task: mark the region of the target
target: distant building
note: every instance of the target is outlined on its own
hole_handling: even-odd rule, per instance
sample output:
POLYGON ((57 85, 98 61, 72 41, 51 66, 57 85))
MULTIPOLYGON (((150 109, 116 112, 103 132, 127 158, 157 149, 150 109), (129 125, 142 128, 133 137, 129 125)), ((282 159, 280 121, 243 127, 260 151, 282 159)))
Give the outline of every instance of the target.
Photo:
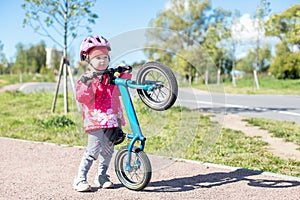
POLYGON ((56 65, 59 65, 61 57, 63 56, 63 52, 55 49, 53 48, 45 48, 46 52, 46 65, 48 69, 58 68, 60 67, 56 65))

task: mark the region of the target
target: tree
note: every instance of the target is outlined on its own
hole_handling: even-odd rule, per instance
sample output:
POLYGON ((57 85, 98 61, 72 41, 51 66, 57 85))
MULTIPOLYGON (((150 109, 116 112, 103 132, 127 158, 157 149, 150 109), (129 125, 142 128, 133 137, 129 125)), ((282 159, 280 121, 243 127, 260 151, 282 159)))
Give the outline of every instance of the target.
MULTIPOLYGON (((239 60, 237 64, 237 69, 240 70, 244 71, 248 73, 253 72, 253 64, 256 63, 257 55, 257 54, 256 50, 250 49, 248 49, 248 54, 244 57, 239 60)), ((262 72, 267 72, 270 66, 271 58, 271 54, 270 45, 266 44, 268 45, 265 45, 261 48, 259 50, 259 66, 258 70, 262 72)))
POLYGON ((265 28, 264 20, 269 14, 271 10, 270 9, 270 3, 265 0, 261 0, 260 4, 257 9, 255 13, 253 22, 254 22, 253 26, 254 25, 256 32, 256 42, 255 40, 256 46, 256 59, 255 61, 256 65, 253 69, 254 81, 256 88, 257 89, 259 90, 260 89, 258 80, 257 75, 257 70, 262 67, 260 67, 260 54, 261 43, 264 36, 265 28))
POLYGON ((153 27, 157 27, 159 28, 150 29, 147 33, 147 38, 149 42, 146 47, 152 47, 145 49, 146 54, 149 58, 153 58, 161 61, 168 65, 173 66, 173 62, 179 59, 178 56, 183 60, 185 55, 191 55, 194 51, 198 52, 197 56, 198 60, 194 63, 186 62, 178 62, 175 69, 173 70, 183 72, 188 78, 190 83, 192 83, 196 71, 200 70, 199 65, 206 61, 202 60, 204 52, 200 50, 199 45, 203 44, 208 26, 208 12, 210 9, 210 2, 207 0, 202 1, 188 0, 171 0, 169 6, 166 10, 162 11, 157 14, 157 18, 151 21, 150 24, 153 27))
POLYGON ((41 68, 46 65, 46 56, 45 45, 43 41, 40 42, 40 43, 36 45, 32 45, 27 49, 22 43, 18 43, 16 46, 17 51, 16 55, 16 59, 13 68, 13 72, 18 73, 39 73, 41 68))
POLYGON ((8 68, 8 64, 5 54, 4 55, 3 50, 4 45, 1 40, 0 43, 0 74, 2 74, 6 73, 6 69, 8 68))
POLYGON ((300 77, 300 56, 299 52, 292 52, 288 46, 289 45, 284 42, 276 44, 276 55, 274 58, 269 70, 276 78, 281 79, 299 79, 300 77))
MULTIPOLYGON (((212 14, 211 14, 209 18, 210 18, 209 24, 205 39, 204 46, 206 50, 210 55, 216 64, 217 66, 217 84, 220 84, 221 78, 220 79, 221 71, 222 67, 225 60, 225 49, 223 46, 224 41, 230 37, 231 33, 230 27, 226 26, 228 25, 228 21, 231 14, 231 12, 229 11, 224 10, 220 8, 216 8, 218 9, 214 9, 212 14)), ((205 79, 206 84, 208 84, 207 79, 206 77, 205 79)))
POLYGON ((34 29, 40 35, 48 37, 55 43, 60 47, 64 49, 65 56, 67 53, 67 48, 69 44, 68 39, 69 38, 75 39, 79 33, 80 28, 86 28, 88 32, 91 32, 91 28, 83 21, 87 21, 90 23, 95 23, 95 19, 99 17, 91 12, 91 8, 95 5, 95 0, 30 0, 25 0, 25 3, 21 5, 26 12, 24 21, 23 26, 28 25, 34 29))
POLYGON ((17 51, 16 55, 16 59, 13 68, 13 72, 20 74, 21 74, 27 71, 28 67, 28 63, 27 54, 24 45, 22 43, 18 43, 16 46, 17 51))
POLYGON ((67 57, 68 59, 68 47, 70 43, 68 42, 68 38, 76 38, 79 33, 80 28, 85 27, 90 33, 91 29, 83 22, 86 21, 89 23, 95 23, 95 19, 99 17, 90 11, 94 5, 96 0, 25 0, 25 3, 21 6, 25 9, 26 13, 24 21, 24 25, 28 25, 32 27, 36 32, 43 36, 49 37, 52 41, 59 45, 63 50, 63 61, 61 67, 55 96, 52 108, 52 112, 54 112, 59 85, 62 72, 64 73, 64 107, 65 115, 68 111, 67 74, 68 74, 67 70, 69 71, 69 75, 72 75, 69 68, 67 68, 68 64, 67 57), (59 37, 62 40, 58 40, 59 37))
POLYGON ((284 42, 289 45, 293 52, 294 51, 292 47, 293 46, 295 45, 297 47, 294 49, 300 49, 300 4, 296 4, 279 14, 275 14, 271 16, 269 20, 266 23, 266 35, 269 36, 274 36, 279 38, 281 42, 284 42))
POLYGON ((224 41, 223 42, 223 46, 226 50, 226 54, 227 60, 229 60, 231 64, 231 68, 227 68, 227 70, 231 72, 232 84, 233 87, 236 87, 235 74, 236 62, 237 58, 236 57, 238 45, 239 45, 241 41, 240 34, 243 30, 244 28, 242 24, 240 22, 240 12, 237 10, 235 10, 231 15, 230 19, 227 25, 231 29, 229 33, 229 37, 224 41))
POLYGON ((28 64, 30 67, 28 70, 28 72, 35 73, 40 73, 41 68, 44 66, 46 66, 46 56, 45 43, 42 41, 36 45, 32 45, 26 52, 27 54, 28 64))
POLYGON ((270 18, 266 23, 266 35, 270 36, 274 36, 279 38, 280 42, 276 46, 276 55, 272 62, 269 70, 276 78, 283 79, 289 78, 292 79, 300 78, 300 58, 299 54, 300 48, 300 4, 296 4, 279 14, 273 14, 270 18))

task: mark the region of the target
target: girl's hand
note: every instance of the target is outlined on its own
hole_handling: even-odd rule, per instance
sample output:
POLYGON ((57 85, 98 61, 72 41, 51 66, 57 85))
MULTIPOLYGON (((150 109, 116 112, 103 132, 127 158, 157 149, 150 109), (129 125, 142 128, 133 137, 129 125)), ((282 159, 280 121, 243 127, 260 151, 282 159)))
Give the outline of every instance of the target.
POLYGON ((122 68, 122 72, 125 73, 129 73, 127 74, 131 73, 132 69, 132 67, 124 63, 122 63, 117 66, 122 68))
POLYGON ((81 80, 81 82, 89 86, 90 86, 90 84, 93 80, 94 76, 94 72, 90 70, 90 71, 87 72, 83 75, 82 76, 80 80, 81 80))
POLYGON ((128 70, 124 71, 124 73, 128 73, 128 74, 132 72, 132 67, 127 65, 122 67, 127 69, 128 70))

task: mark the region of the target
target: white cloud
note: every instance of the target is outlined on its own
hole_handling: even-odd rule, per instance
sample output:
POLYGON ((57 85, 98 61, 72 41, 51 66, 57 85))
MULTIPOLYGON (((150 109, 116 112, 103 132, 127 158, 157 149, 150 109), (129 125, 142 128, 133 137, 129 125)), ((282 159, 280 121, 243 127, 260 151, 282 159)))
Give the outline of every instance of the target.
POLYGON ((167 1, 165 4, 165 10, 171 9, 172 8, 172 4, 171 1, 167 1))
POLYGON ((259 35, 261 40, 262 39, 263 39, 264 34, 264 30, 258 31, 257 26, 258 28, 258 23, 252 19, 250 15, 246 13, 247 14, 242 15, 239 20, 238 23, 232 26, 232 32, 233 38, 239 41, 244 42, 250 42, 256 40, 257 36, 259 35))
MULTIPOLYGON (((236 57, 239 58, 243 57, 247 55, 247 49, 253 47, 256 43, 257 38, 259 35, 260 45, 269 44, 273 46, 279 42, 279 39, 275 37, 266 37, 264 27, 263 29, 258 31, 258 21, 256 20, 254 21, 249 14, 245 13, 247 14, 242 15, 239 20, 236 24, 232 26, 231 31, 232 29, 232 36, 234 40, 238 41, 239 44, 237 53, 236 57)), ((266 17, 265 22, 267 19, 266 17)))
MULTIPOLYGON (((165 5, 165 10, 168 10, 173 8, 174 7, 174 3, 171 1, 167 1, 165 5)), ((188 11, 189 5, 189 1, 186 0, 184 3, 185 12, 186 11, 188 11)), ((179 2, 176 3, 181 4, 180 0, 179 2)))

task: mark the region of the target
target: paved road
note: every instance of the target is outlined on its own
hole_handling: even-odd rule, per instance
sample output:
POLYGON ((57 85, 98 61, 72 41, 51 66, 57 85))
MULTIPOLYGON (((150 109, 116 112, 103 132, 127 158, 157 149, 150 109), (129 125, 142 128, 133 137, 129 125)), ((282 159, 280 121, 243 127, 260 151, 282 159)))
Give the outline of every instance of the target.
MULTIPOLYGON (((203 163, 186 161, 177 161, 163 157, 154 156, 150 156, 150 160, 152 165, 152 179, 148 186, 143 191, 137 192, 131 191, 124 187, 118 180, 114 172, 113 166, 108 170, 112 180, 115 184, 116 188, 112 190, 105 190, 92 187, 93 191, 86 193, 79 193, 72 190, 72 182, 78 166, 81 157, 84 151, 84 148, 62 146, 3 138, 0 137, 0 200, 23 199, 51 199, 55 200, 66 199, 112 199, 171 200, 176 199, 189 200, 193 199, 218 200, 230 199, 231 200, 250 199, 255 200, 298 200, 300 192, 300 179, 295 177, 280 176, 273 174, 203 163)), ((89 174, 88 179, 91 184, 96 172, 96 164, 94 164, 89 174)))
MULTIPOLYGON (((189 88, 180 88, 177 105, 181 105, 196 109, 203 111, 217 113, 223 115, 227 113, 232 114, 237 114, 242 116, 251 117, 255 117, 271 119, 285 121, 293 121, 300 124, 300 96, 282 95, 239 95, 233 94, 215 93, 211 93, 189 88)), ((45 91, 54 91, 57 83, 27 83, 21 86, 20 90, 28 93, 32 92, 45 91)), ((69 89, 72 89, 69 83, 69 89)), ((59 88, 62 89, 62 86, 59 88)))
POLYGON ((185 88, 180 90, 179 95, 179 99, 178 104, 190 107, 194 109, 198 109, 204 111, 224 114, 226 113, 237 114, 242 116, 251 117, 256 117, 263 118, 286 121, 293 121, 300 124, 300 96, 282 95, 237 95, 233 94, 211 93, 185 88))

